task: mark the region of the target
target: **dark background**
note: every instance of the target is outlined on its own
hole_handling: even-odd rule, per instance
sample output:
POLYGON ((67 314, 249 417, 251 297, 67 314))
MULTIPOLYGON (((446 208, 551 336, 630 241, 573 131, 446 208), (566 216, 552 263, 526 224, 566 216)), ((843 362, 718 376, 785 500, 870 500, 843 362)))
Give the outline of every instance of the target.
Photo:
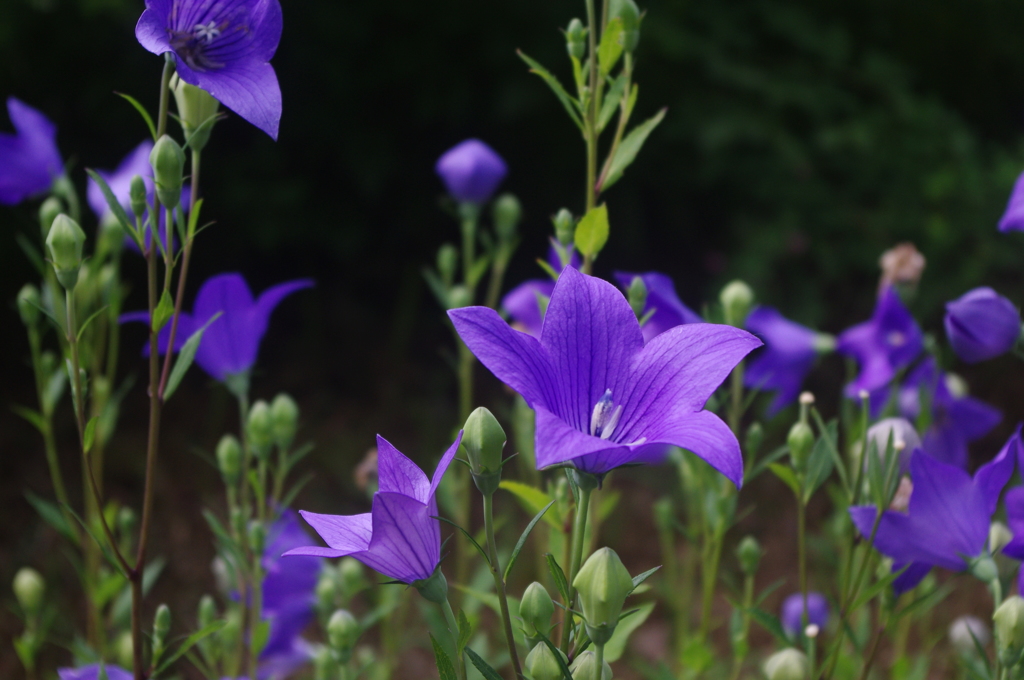
MULTIPOLYGON (((1004 0, 836 0, 732 0, 728 2, 657 0, 649 2, 637 59, 641 93, 634 121, 668 105, 668 114, 624 179, 607 194, 613 235, 595 270, 661 270, 674 277, 683 300, 697 309, 730 278, 743 277, 768 302, 796 320, 834 333, 868 316, 873 305, 879 253, 901 241, 912 240, 929 260, 914 309, 925 328, 941 335, 942 303, 978 285, 992 285, 1016 301, 1023 299, 1024 236, 996 234, 995 224, 1024 161, 1024 51, 1020 47, 1024 5, 1004 0)), ((217 126, 203 159, 204 216, 217 221, 198 243, 190 288, 219 271, 242 271, 256 292, 285 279, 312 276, 318 286, 284 301, 271 323, 253 385, 254 397, 270 398, 280 389, 294 394, 303 410, 304 434, 317 442, 305 504, 338 503, 339 485, 358 508, 350 471, 379 431, 420 461, 439 453, 454 423, 454 385, 446 361, 453 347, 444 319, 420 275, 442 242, 457 240, 456 224, 440 207, 442 189, 432 167, 440 153, 468 136, 482 137, 506 159, 511 170, 503 188, 517 194, 525 207, 522 241, 505 286, 539 274, 532 260, 545 251, 550 216, 561 207, 582 211, 583 143, 553 96, 514 54, 519 47, 569 81, 561 27, 584 10, 578 2, 356 2, 284 0, 284 35, 274 61, 285 107, 277 144, 234 115, 217 126)), ((59 126, 58 143, 84 190, 84 167, 111 168, 147 134, 141 119, 113 90, 130 93, 155 110, 161 60, 136 44, 133 29, 143 3, 129 0, 3 0, 0 4, 0 96, 14 95, 46 113, 59 126)), ((199 371, 193 371, 167 411, 157 506, 164 554, 189 553, 167 576, 189 608, 209 584, 210 541, 198 515, 201 503, 217 503, 218 478, 192 451, 212 448, 221 432, 235 426, 233 403, 199 371)), ((40 441, 5 405, 0 419, 0 585, 25 562, 54 575, 67 571, 56 541, 21 498, 23 487, 49 494, 40 441)), ((34 202, 0 214, 0 404, 32 403, 26 341, 11 301, 33 272, 13 239, 17 231, 35 237, 34 202)), ((111 495, 138 506, 144 391, 137 385, 125 403, 122 433, 109 448, 111 495)), ((1005 357, 975 369, 957 365, 977 393, 1007 411, 1007 421, 981 446, 986 457, 1023 414, 1017 364, 1005 357)), ((812 378, 824 403, 834 404, 843 369, 830 358, 812 378)), ((77 477, 70 411, 60 414, 68 481, 77 477)), ((133 350, 144 338, 133 329, 125 331, 124 374, 144 371, 133 350)), ((505 403, 489 376, 479 376, 483 403, 505 403)), ((126 274, 141 282, 141 262, 130 261, 126 274)), ((128 307, 142 307, 141 288, 128 307)), ((18 626, 6 620, 0 639, 18 626)))

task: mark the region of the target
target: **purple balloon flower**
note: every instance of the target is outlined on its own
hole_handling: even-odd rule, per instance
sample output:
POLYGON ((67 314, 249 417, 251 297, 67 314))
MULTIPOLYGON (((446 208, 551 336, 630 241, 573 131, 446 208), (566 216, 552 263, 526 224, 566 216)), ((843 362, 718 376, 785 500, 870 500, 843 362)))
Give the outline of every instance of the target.
POLYGON ((506 163, 491 147, 477 139, 468 139, 445 152, 436 163, 435 170, 443 181, 450 195, 460 202, 482 204, 488 201, 507 173, 506 163))
POLYGON ((923 350, 923 336, 916 322, 901 301, 894 288, 888 286, 881 294, 871 319, 846 330, 838 337, 836 350, 841 354, 855 358, 860 364, 860 373, 856 379, 845 387, 845 394, 851 398, 857 398, 861 390, 873 391, 888 384, 895 375, 896 371, 908 365, 923 350))
POLYGON ((969 363, 975 363, 998 356, 1011 350, 1021 334, 1021 319, 1019 311, 1013 303, 990 288, 980 287, 968 292, 958 299, 946 304, 945 327, 950 344, 961 359, 969 363))
POLYGON ((178 76, 185 82, 205 90, 227 107, 277 140, 282 105, 280 89, 274 69, 269 63, 279 45, 282 29, 282 11, 278 0, 146 0, 146 8, 136 25, 136 36, 142 47, 155 54, 174 53, 178 76))
POLYGON ((539 340, 509 327, 494 310, 483 307, 468 307, 447 312, 461 338, 484 365, 502 381, 521 394, 536 413, 536 457, 538 468, 570 461, 580 470, 598 476, 627 463, 660 462, 669 444, 693 451, 739 486, 744 468, 736 438, 718 416, 702 408, 709 397, 740 360, 761 342, 741 329, 709 324, 689 324, 666 331, 645 345, 638 321, 623 295, 610 283, 566 267, 555 286, 539 340))
POLYGON ((1007 206, 998 224, 998 230, 1002 232, 1015 231, 1020 231, 1024 230, 1024 172, 1017 179, 1008 201, 1007 206))
MULTIPOLYGON (((539 337, 544 316, 543 312, 554 289, 555 281, 551 278, 527 280, 505 295, 501 302, 501 306, 508 314, 519 329, 535 337, 539 337)), ((560 256, 553 244, 549 249, 548 261, 552 269, 557 272, 563 269, 560 256)), ((578 269, 580 262, 579 255, 570 245, 570 266, 578 269)))
POLYGON ((661 333, 676 326, 693 323, 702 323, 703 319, 683 303, 676 293, 674 284, 668 276, 658 272, 635 273, 615 272, 614 277, 622 288, 627 291, 635 278, 639 277, 643 282, 647 290, 647 297, 642 317, 655 310, 642 327, 644 341, 648 342, 661 333))
MULTIPOLYGON (((79 668, 58 668, 58 675, 61 680, 99 680, 101 667, 99 663, 79 668)), ((106 664, 104 668, 106 674, 107 680, 134 680, 134 674, 115 665, 106 664)))
MULTIPOLYGON (((784 601, 781 608, 781 622, 784 629, 790 636, 804 629, 802 614, 804 610, 802 593, 790 594, 784 601)), ((827 600, 823 594, 816 592, 807 592, 807 624, 813 624, 823 629, 829 620, 830 610, 827 600)))
MULTIPOLYGON (((1010 542, 1001 549, 1003 554, 1019 561, 1024 561, 1024 486, 1017 486, 1007 491, 1004 501, 1006 510, 1007 525, 1013 536, 1010 542)), ((1024 567, 1018 571, 1018 591, 1024 594, 1024 567)))
MULTIPOLYGON (((223 314, 207 327, 194 359, 209 375, 222 382, 230 376, 247 373, 256 362, 260 342, 267 329, 269 318, 275 307, 287 296, 294 292, 314 285, 311 279, 300 279, 279 284, 266 290, 255 301, 245 279, 238 272, 213 276, 204 283, 197 294, 192 313, 181 312, 174 350, 178 351, 192 334, 207 323, 218 312, 223 314)), ((149 324, 149 312, 142 311, 122 314, 121 322, 138 321, 149 324)), ((159 349, 162 354, 167 351, 170 328, 170 322, 162 330, 159 337, 159 349)), ((144 347, 144 355, 148 355, 149 344, 144 347)))
POLYGON ((0 133, 0 204, 15 205, 34 194, 47 191, 58 177, 63 176, 63 164, 56 142, 56 126, 39 111, 12 97, 8 97, 7 104, 9 115, 16 134, 0 133))
POLYGON ((312 555, 326 557, 352 556, 385 576, 409 584, 430 578, 440 562, 440 526, 435 493, 445 472, 454 458, 462 438, 461 430, 455 441, 443 455, 430 481, 415 463, 378 435, 378 490, 373 497, 371 512, 349 516, 331 515, 300 511, 301 515, 317 532, 330 547, 308 546, 291 549, 285 555, 312 555))
MULTIPOLYGON (((990 520, 996 508, 1001 491, 1012 475, 1020 452, 1021 443, 1019 427, 995 458, 978 469, 973 478, 960 468, 937 460, 918 450, 912 455, 910 467, 913 486, 908 513, 887 509, 883 514, 874 539, 874 547, 894 560, 893 570, 908 568, 893 584, 895 591, 901 593, 917 585, 934 565, 957 572, 969 567, 968 561, 983 554, 988 543, 990 520)), ((878 509, 873 505, 851 507, 849 513, 861 536, 870 537, 878 509)))

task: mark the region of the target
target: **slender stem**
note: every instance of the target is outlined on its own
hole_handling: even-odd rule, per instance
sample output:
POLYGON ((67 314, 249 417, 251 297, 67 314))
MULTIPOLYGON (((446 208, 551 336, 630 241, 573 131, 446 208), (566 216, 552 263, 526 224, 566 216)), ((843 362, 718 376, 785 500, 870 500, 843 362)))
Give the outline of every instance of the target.
POLYGON ((723 531, 717 526, 705 535, 705 543, 702 579, 702 599, 700 636, 702 640, 707 640, 710 634, 712 626, 712 610, 714 599, 715 588, 717 584, 717 576, 723 544, 723 531))
POLYGON ((598 70, 599 70, 596 37, 599 28, 595 16, 594 0, 586 0, 586 6, 588 26, 589 78, 588 88, 589 92, 589 104, 588 111, 585 117, 584 132, 587 155, 585 203, 587 212, 594 208, 596 203, 595 191, 597 168, 597 146, 598 136, 597 127, 599 99, 598 90, 599 85, 598 70))
POLYGON ((754 592, 754 574, 746 574, 744 582, 743 609, 740 637, 742 646, 735 651, 732 672, 730 676, 731 680, 739 680, 748 649, 748 640, 750 625, 750 616, 748 612, 753 608, 754 592))
POLYGON ((604 654, 604 644, 599 645, 595 643, 595 655, 596 677, 599 678, 603 678, 604 654))
POLYGON ((578 503, 575 513, 572 537, 571 560, 568 581, 568 599, 564 618, 561 641, 561 650, 568 655, 570 636, 573 626, 573 615, 571 609, 576 597, 576 590, 573 583, 582 563, 584 548, 587 519, 589 514, 590 499, 593 490, 585 487, 579 487, 579 496, 578 503))
POLYGON ((445 598, 442 607, 456 653, 456 668, 458 676, 460 680, 466 680, 466 671, 463 656, 458 650, 459 628, 454 612, 449 601, 445 598))
POLYGON ((627 51, 624 56, 625 65, 623 70, 626 80, 620 104, 620 113, 618 122, 611 146, 608 152, 595 187, 595 193, 599 193, 603 187, 611 168, 612 162, 623 137, 631 112, 627 109, 630 96, 632 69, 632 53, 627 51))
POLYGON ((261 563, 262 555, 253 553, 251 567, 251 596, 252 602, 249 608, 249 647, 248 668, 249 678, 256 678, 258 674, 258 657, 260 651, 254 643, 256 632, 261 623, 262 615, 262 567, 261 563))
POLYGON ((885 621, 882 625, 878 627, 873 638, 868 654, 863 665, 859 676, 859 680, 866 680, 869 674, 871 667, 876 659, 880 641, 883 634, 888 627, 892 614, 891 608, 887 613, 885 621))
POLYGON ((806 507, 803 501, 802 484, 801 491, 797 498, 798 548, 798 555, 799 585, 802 605, 801 618, 801 628, 805 629, 808 624, 808 594, 806 552, 806 507))
POLYGON ((743 400, 744 362, 740 361, 731 373, 730 393, 729 425, 734 434, 739 438, 742 418, 744 409, 743 400))
POLYGON ((493 516, 493 494, 483 494, 484 523, 490 557, 492 575, 499 601, 502 620, 506 642, 516 679, 522 676, 522 670, 516 647, 515 636, 512 628, 507 600, 505 584, 500 566, 496 545, 493 516))

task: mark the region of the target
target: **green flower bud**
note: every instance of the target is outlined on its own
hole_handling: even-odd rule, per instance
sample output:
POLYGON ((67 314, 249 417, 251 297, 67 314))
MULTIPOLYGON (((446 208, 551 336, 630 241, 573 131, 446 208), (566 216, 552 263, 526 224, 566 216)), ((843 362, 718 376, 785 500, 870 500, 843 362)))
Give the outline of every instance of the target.
POLYGON ((63 204, 60 199, 55 196, 50 196, 44 200, 39 209, 39 217, 42 239, 45 241, 48 236, 52 224, 56 217, 64 211, 63 204))
POLYGON ((315 593, 318 607, 325 615, 335 607, 337 592, 337 585, 331 572, 325 569, 321 574, 316 586, 315 593))
POLYGON ((144 218, 148 206, 147 199, 147 189, 143 178, 139 175, 134 175, 131 181, 130 188, 130 207, 134 215, 140 219, 144 218))
POLYGON ((495 200, 492 211, 492 217, 496 233, 500 241, 507 243, 515 238, 518 225, 521 219, 522 210, 519 200, 512 193, 504 193, 495 200))
POLYGON ((203 126, 207 121, 217 115, 219 104, 208 92, 181 80, 176 73, 171 79, 170 86, 175 98, 180 119, 185 136, 194 151, 201 151, 208 142, 213 123, 203 126))
POLYGON ((647 287, 639 275, 633 278, 627 292, 627 298, 631 308, 635 315, 638 319, 642 317, 646 306, 648 292, 647 287))
POLYGON ((570 56, 578 59, 582 59, 586 51, 586 29, 583 24, 578 18, 573 18, 565 31, 567 52, 570 56))
POLYGON ((45 591, 45 581, 37 571, 29 567, 23 567, 17 572, 13 581, 13 591, 22 609, 27 615, 32 616, 38 612, 42 604, 45 591))
POLYGON ((249 524, 248 535, 248 540, 251 551, 256 554, 262 554, 265 548, 266 534, 266 530, 262 522, 254 520, 249 524))
POLYGON ((985 554, 971 561, 969 569, 971 574, 980 580, 986 583, 990 583, 998 577, 998 569, 993 559, 985 554))
POLYGON ((120 634, 114 644, 114 654, 118 664, 126 668, 131 668, 133 663, 133 645, 131 632, 127 630, 120 634))
POLYGON ((815 438, 812 429, 806 422, 799 421, 791 427, 787 437, 787 446, 789 447, 791 462, 794 469, 801 471, 805 470, 809 457, 815 442, 815 438))
POLYGON ((794 648, 788 648, 772 655, 764 664, 764 672, 768 680, 806 680, 810 670, 808 659, 804 653, 794 648))
POLYGON ((359 591, 364 584, 364 568, 361 562, 351 557, 345 557, 340 560, 338 567, 338 571, 345 594, 349 597, 359 591))
POLYGON ((351 657, 352 651, 362 631, 360 624, 350 612, 339 608, 332 615, 327 626, 327 631, 329 643, 341 663, 347 663, 351 657))
POLYGON ((608 641, 613 633, 626 598, 633 588, 632 579, 616 552, 605 546, 593 553, 579 570, 573 584, 578 593, 588 634, 595 644, 602 645, 608 641))
POLYGON ((565 208, 561 208, 553 219, 555 230, 556 239, 564 246, 568 246, 574 244, 575 221, 571 212, 565 208))
POLYGON ((226 434, 219 440, 216 450, 216 456, 219 469, 226 484, 233 487, 237 484, 241 474, 242 462, 242 448, 236 437, 230 434, 226 434))
POLYGON ((634 0, 611 0, 609 6, 609 18, 620 18, 623 26, 623 46, 626 51, 631 52, 635 50, 638 44, 641 14, 634 0))
POLYGON ((454 282, 454 278, 458 265, 459 254, 457 249, 452 243, 444 243, 438 251, 437 256, 437 269, 445 288, 450 288, 454 282))
POLYGON ((246 424, 246 434, 252 450, 256 457, 262 460, 268 455, 273 444, 273 421, 269 405, 263 400, 258 400, 251 407, 246 424))
POLYGON ((525 634, 530 637, 537 637, 538 633, 546 636, 550 633, 552 626, 551 620, 554 613, 554 604, 551 597, 542 584, 535 581, 529 585, 523 594, 520 606, 520 615, 523 620, 523 629, 525 634))
POLYGON ((293 442, 297 429, 299 410, 295 401, 288 394, 280 393, 274 399, 270 408, 273 430, 273 437, 277 446, 282 449, 288 449, 293 442))
POLYGON ((990 525, 989 540, 989 550, 994 555, 1000 552, 1013 538, 1013 534, 1006 525, 999 521, 995 521, 990 525))
POLYGON ((741 540, 736 549, 736 555, 743 573, 748 576, 753 575, 757 572, 763 551, 756 538, 748 535, 741 540))
POLYGON ((499 484, 502 464, 502 451, 508 438, 503 429, 491 412, 483 407, 479 407, 471 413, 465 424, 462 445, 466 450, 474 480, 481 493, 488 495, 493 494, 499 484))
POLYGON ((154 173, 154 178, 157 196, 164 207, 173 208, 179 204, 180 200, 185 160, 185 154, 181 147, 174 139, 167 135, 163 135, 156 143, 151 151, 149 159, 154 173))
POLYGON ((47 250, 59 282, 66 290, 73 290, 77 283, 83 256, 83 249, 86 236, 84 232, 76 222, 66 215, 62 213, 54 219, 49 231, 46 241, 47 250))
POLYGON ((759 451, 764 439, 764 431, 761 423, 756 421, 750 425, 747 431, 744 443, 744 448, 745 452, 752 456, 759 451))
POLYGON ((117 516, 117 522, 118 530, 122 537, 129 537, 133 536, 136 525, 137 516, 133 509, 127 506, 122 506, 119 510, 117 516))
POLYGON ((1019 596, 1010 596, 996 610, 993 616, 994 629, 996 642, 996 650, 1003 664, 1009 667, 1015 665, 1020 659, 1024 650, 1024 599, 1019 596))
POLYGON ((198 621, 200 629, 205 628, 213 623, 217 617, 217 612, 216 605, 211 595, 205 594, 201 598, 198 607, 198 621))
POLYGON ((35 327, 39 319, 40 310, 42 303, 41 297, 38 289, 33 284, 26 284, 19 292, 17 298, 17 305, 20 316, 25 326, 30 328, 35 327))
POLYGON ((163 644, 170 630, 171 624, 171 613, 169 608, 166 604, 162 604, 157 607, 154 619, 153 629, 154 649, 163 649, 163 644))
POLYGON ((457 285, 450 288, 448 303, 450 309, 462 308, 471 304, 472 300, 472 294, 466 286, 462 285, 457 285))
MULTIPOLYGON (((536 644, 524 660, 523 667, 529 680, 563 680, 561 667, 556 656, 546 644, 536 644)), ((555 649, 562 658, 563 662, 567 663, 568 659, 562 651, 555 649)))
POLYGON ((600 675, 598 674, 597 661, 596 655, 593 651, 588 649, 577 656, 570 667, 572 674, 573 680, 611 680, 613 676, 611 666, 606 662, 603 663, 600 675))
POLYGON ((747 284, 740 280, 735 280, 726 285, 720 293, 720 302, 723 308, 725 324, 743 328, 754 301, 754 293, 747 284))

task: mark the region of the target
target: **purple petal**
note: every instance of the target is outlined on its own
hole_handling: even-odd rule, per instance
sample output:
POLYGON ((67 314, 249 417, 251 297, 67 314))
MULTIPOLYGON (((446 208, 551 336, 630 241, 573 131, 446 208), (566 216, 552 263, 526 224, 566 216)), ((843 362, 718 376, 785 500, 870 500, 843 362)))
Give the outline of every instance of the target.
MULTIPOLYGON (((880 552, 892 558, 899 563, 905 563, 917 561, 931 565, 940 566, 955 571, 963 570, 966 565, 956 552, 950 552, 945 544, 934 544, 930 539, 936 534, 941 532, 941 528, 932 528, 925 537, 919 535, 919 526, 908 515, 893 511, 885 511, 875 535, 874 546, 880 552)), ((877 510, 874 506, 853 506, 849 510, 853 522, 863 537, 868 538, 871 534, 877 510)))
POLYGON ((912 589, 918 585, 932 569, 932 565, 919 562, 913 562, 908 565, 900 564, 893 564, 892 571, 896 572, 906 566, 906 568, 892 583, 894 593, 897 597, 903 593, 912 589))
POLYGON ((396 493, 379 492, 374 495, 372 512, 373 520, 373 535, 368 550, 356 556, 366 565, 389 577, 408 583, 416 580, 429 578, 440 560, 440 532, 438 520, 432 519, 430 515, 436 515, 436 506, 426 505, 411 497, 396 493))
MULTIPOLYGON (((100 676, 100 664, 93 664, 79 668, 59 668, 58 673, 60 680, 97 680, 100 676)), ((104 668, 108 680, 133 680, 134 676, 132 673, 114 665, 106 664, 104 668)))
POLYGON ((1017 463, 1018 457, 1024 453, 1021 444, 1021 429, 1019 425, 1017 429, 1010 437, 997 456, 987 463, 981 466, 975 473, 973 482, 985 504, 989 517, 994 513, 1001 493, 1013 474, 1017 463))
POLYGON ((310 288, 315 285, 313 280, 308 278, 290 281, 272 286, 261 293, 256 303, 257 314, 256 323, 262 325, 259 335, 263 335, 269 322, 269 317, 278 304, 286 297, 299 290, 310 288))
POLYGON ((616 467, 631 462, 631 450, 629 446, 590 435, 574 428, 559 417, 539 405, 536 409, 536 466, 540 468, 572 460, 577 468, 593 474, 602 474, 616 467))
POLYGON ((957 300, 947 303, 944 324, 951 345, 958 356, 968 363, 974 363, 996 357, 1011 350, 1021 334, 1021 317, 1013 303, 990 288, 982 287, 970 291, 957 300))
MULTIPOLYGON (((147 195, 153 192, 152 173, 149 157, 153 144, 151 140, 145 140, 126 156, 114 171, 110 172, 100 170, 96 171, 106 182, 121 206, 131 215, 130 202, 130 194, 131 182, 136 175, 143 177, 147 187, 147 195)), ((99 185, 90 178, 88 182, 87 197, 90 206, 100 221, 104 220, 112 212, 99 185)))
MULTIPOLYGON (((804 599, 803 594, 798 592, 792 594, 785 599, 782 605, 780 618, 784 629, 791 635, 803 629, 804 599)), ((808 592, 806 600, 806 611, 808 624, 813 624, 823 629, 827 624, 829 619, 830 609, 827 600, 823 594, 816 592, 808 592)))
POLYGON ((485 203, 492 195, 507 173, 507 167, 503 159, 490 147, 478 139, 468 139, 445 152, 436 163, 435 170, 445 184, 450 195, 458 201, 480 204, 485 203))
MULTIPOLYGON (((1024 486, 1016 486, 1007 491, 1004 501, 1006 509, 1007 523, 1008 527, 1014 535, 1014 542, 1020 542, 1022 548, 1024 548, 1024 486)), ((1016 558, 1024 560, 1024 556, 1016 558)))
POLYGON ((1007 204, 1005 211, 998 224, 998 228, 999 232, 1018 231, 1024 230, 1024 172, 1017 178, 1007 204))
POLYGON ((727 425, 714 413, 705 410, 692 413, 678 411, 673 414, 665 416, 649 430, 649 441, 667 443, 691 451, 725 476, 739 488, 743 481, 743 460, 738 441, 727 425))
POLYGON ((10 96, 7 101, 9 116, 17 134, 0 133, 0 203, 14 205, 34 194, 48 190, 56 178, 63 174, 62 160, 56 145, 56 126, 40 112, 10 96))
POLYGON ((193 70, 178 58, 177 71, 182 80, 208 92, 221 103, 255 126, 268 134, 272 139, 277 140, 282 109, 281 92, 275 71, 269 63, 252 60, 232 63, 223 69, 202 71, 193 70))
POLYGON ((426 504, 430 493, 430 484, 425 474, 416 464, 378 434, 377 438, 378 456, 378 469, 379 491, 384 492, 392 492, 402 494, 416 499, 420 502, 426 504))
POLYGON ((554 288, 555 282, 551 280, 538 279, 525 281, 507 294, 502 300, 501 305, 515 323, 523 328, 519 329, 535 337, 540 337, 543 318, 541 311, 541 296, 549 299, 554 288))
POLYGON ((370 513, 348 516, 321 514, 300 510, 300 514, 331 548, 325 549, 314 546, 297 547, 287 551, 283 555, 313 555, 329 557, 340 557, 367 549, 372 535, 372 518, 370 513))
MULTIPOLYGON (((262 564, 265 574, 263 585, 263 617, 277 616, 280 611, 303 606, 310 611, 315 600, 315 589, 323 563, 320 559, 304 558, 284 560, 281 556, 288 550, 308 545, 311 539, 299 523, 298 514, 287 508, 269 528, 262 564)), ((300 631, 304 624, 299 626, 300 631)))
POLYGON ((797 398, 806 375, 812 369, 817 353, 815 347, 817 332, 785 318, 776 309, 760 306, 752 311, 747 320, 747 329, 765 342, 765 348, 758 353, 746 367, 744 383, 747 387, 766 390, 777 390, 777 394, 768 410, 769 418, 797 398))
POLYGON ((454 442, 442 456, 435 469, 428 492, 428 498, 426 502, 432 500, 441 481, 445 473, 457 454, 463 435, 463 430, 460 430, 454 442))

